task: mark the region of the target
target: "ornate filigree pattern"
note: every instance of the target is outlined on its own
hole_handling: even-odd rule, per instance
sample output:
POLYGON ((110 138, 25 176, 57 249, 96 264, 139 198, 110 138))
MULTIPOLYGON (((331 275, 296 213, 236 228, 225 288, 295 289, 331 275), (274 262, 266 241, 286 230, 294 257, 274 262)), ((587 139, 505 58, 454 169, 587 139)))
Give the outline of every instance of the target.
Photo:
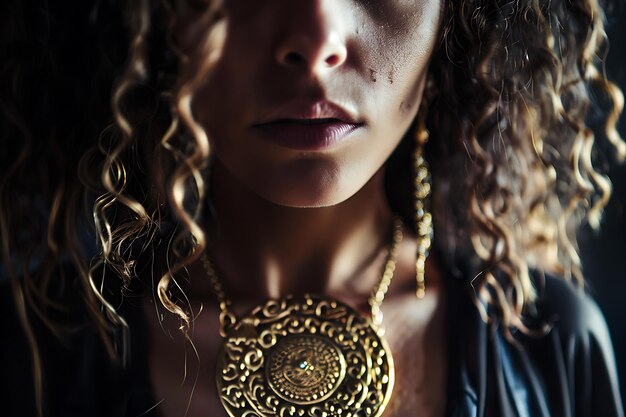
POLYGON ((218 363, 217 384, 222 403, 230 416, 278 416, 321 417, 325 416, 364 417, 376 417, 381 415, 390 396, 393 384, 393 363, 390 351, 369 321, 344 304, 324 297, 306 296, 300 299, 291 297, 276 301, 271 301, 255 309, 232 330, 224 343, 218 363))

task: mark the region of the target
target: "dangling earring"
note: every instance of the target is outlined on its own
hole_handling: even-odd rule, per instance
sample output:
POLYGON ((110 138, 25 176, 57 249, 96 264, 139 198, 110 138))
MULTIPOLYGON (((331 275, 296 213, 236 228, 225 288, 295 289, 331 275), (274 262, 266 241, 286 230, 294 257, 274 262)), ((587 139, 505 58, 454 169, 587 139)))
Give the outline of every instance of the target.
POLYGON ((428 165, 423 155, 424 151, 424 147, 429 137, 429 133, 424 124, 420 118, 415 136, 416 141, 413 160, 414 164, 414 193, 415 215, 415 222, 417 238, 416 263, 416 296, 420 299, 424 298, 426 289, 425 282, 425 263, 431 247, 431 241, 433 237, 433 229, 432 216, 429 210, 429 199, 431 188, 431 177, 428 165))

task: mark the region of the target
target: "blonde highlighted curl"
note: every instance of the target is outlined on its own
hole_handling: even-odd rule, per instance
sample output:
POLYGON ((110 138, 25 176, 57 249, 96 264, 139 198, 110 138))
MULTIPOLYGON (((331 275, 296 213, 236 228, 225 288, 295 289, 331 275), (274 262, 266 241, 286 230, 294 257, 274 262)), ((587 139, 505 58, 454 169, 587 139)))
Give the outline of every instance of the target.
MULTIPOLYGON (((620 89, 607 80, 599 66, 606 47, 602 7, 595 1, 546 1, 530 0, 517 2, 477 1, 446 2, 440 48, 433 58, 422 108, 428 110, 427 126, 433 136, 428 153, 435 183, 434 207, 437 242, 452 262, 459 259, 469 260, 477 274, 471 278, 478 306, 487 321, 496 319, 506 328, 522 328, 524 308, 537 298, 529 270, 547 271, 584 284, 575 233, 585 218, 592 227, 598 227, 602 211, 611 193, 611 182, 594 166, 595 136, 586 121, 592 90, 605 93, 612 105, 603 130, 619 161, 626 157, 626 147, 615 127, 624 104, 620 89)), ((178 79, 166 93, 172 120, 157 145, 156 186, 165 185, 148 204, 153 207, 165 207, 177 225, 167 255, 168 262, 155 291, 163 306, 181 319, 181 329, 189 332, 193 315, 179 280, 185 267, 196 260, 205 247, 206 236, 200 224, 205 198, 205 175, 210 155, 208 132, 194 119, 192 109, 194 91, 210 76, 224 39, 226 22, 218 2, 186 3, 186 12, 201 13, 203 33, 197 35, 202 59, 180 52, 172 36, 178 24, 186 24, 185 15, 162 2, 156 11, 146 2, 134 2, 135 30, 128 69, 115 91, 113 102, 120 141, 107 156, 102 178, 107 191, 101 198, 94 214, 103 248, 102 259, 128 281, 136 259, 123 255, 130 242, 160 226, 159 218, 149 214, 142 203, 124 194, 124 162, 117 157, 139 139, 121 108, 135 109, 127 93, 135 86, 150 82, 147 66, 148 32, 162 29, 169 48, 178 58, 178 79), (112 222, 106 212, 109 206, 123 206, 129 213, 125 222, 112 222), (154 15, 167 16, 155 29, 154 15), (116 183, 111 182, 110 172, 116 173, 116 183)))
MULTIPOLYGON (((433 207, 436 243, 447 262, 470 264, 475 275, 467 277, 474 289, 476 304, 486 319, 499 321, 505 329, 525 329, 522 316, 538 295, 530 270, 550 272, 584 284, 575 233, 584 221, 597 228, 611 192, 611 182, 596 166, 603 155, 588 122, 592 93, 601 94, 611 104, 600 136, 618 161, 626 158, 626 145, 615 128, 624 104, 622 92, 603 75, 602 60, 607 51, 603 10, 597 0, 521 0, 513 2, 490 0, 445 1, 439 47, 432 59, 421 114, 432 136, 425 153, 433 172, 433 207)), ((3 259, 13 279, 16 303, 36 359, 38 354, 25 312, 24 296, 50 303, 46 294, 52 270, 58 265, 60 253, 70 253, 84 291, 86 305, 112 356, 127 356, 115 345, 113 329, 127 329, 127 323, 106 294, 117 275, 123 291, 131 286, 148 259, 156 263, 154 296, 164 308, 181 319, 181 330, 188 336, 195 316, 185 295, 186 266, 194 262, 205 248, 206 237, 201 222, 206 218, 206 177, 211 155, 209 134, 193 116, 193 94, 209 78, 221 52, 228 24, 219 1, 132 0, 128 2, 129 44, 127 65, 116 83, 110 100, 114 122, 102 132, 97 145, 83 156, 79 171, 82 183, 50 193, 49 237, 45 250, 53 260, 39 277, 20 284, 12 261, 21 244, 9 238, 10 219, 19 218, 19 207, 14 204, 0 214, 3 259), (101 254, 88 264, 76 246, 78 231, 67 225, 61 243, 54 240, 57 225, 71 224, 86 191, 96 195, 92 215, 101 254), (203 30, 189 31, 198 47, 195 57, 181 49, 175 35, 193 14, 203 30), (61 204, 70 209, 64 220, 58 216, 61 204)), ((410 175, 389 163, 389 175, 401 177, 408 186, 388 190, 394 208, 410 217, 410 205, 401 205, 411 193, 410 175)), ((4 199, 12 187, 8 181, 27 155, 10 165, 6 179, 0 183, 0 194, 4 199)))

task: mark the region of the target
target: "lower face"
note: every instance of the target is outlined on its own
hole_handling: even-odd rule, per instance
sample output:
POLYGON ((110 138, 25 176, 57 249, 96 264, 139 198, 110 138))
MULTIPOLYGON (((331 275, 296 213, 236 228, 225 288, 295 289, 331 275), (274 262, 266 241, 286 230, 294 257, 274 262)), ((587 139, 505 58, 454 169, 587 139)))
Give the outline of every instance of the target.
MULTIPOLYGON (((279 205, 295 207, 320 207, 338 204, 356 194, 380 169, 405 134, 417 113, 426 76, 428 63, 436 42, 443 0, 229 0, 224 5, 228 24, 222 53, 210 78, 196 93, 193 104, 195 116, 208 132, 214 155, 230 174, 263 199, 279 205), (348 113, 341 113, 326 103, 333 103, 348 113)), ((197 46, 191 42, 182 48, 191 50, 191 56, 202 57, 197 46)), ((199 30, 191 23, 188 30, 199 30)))

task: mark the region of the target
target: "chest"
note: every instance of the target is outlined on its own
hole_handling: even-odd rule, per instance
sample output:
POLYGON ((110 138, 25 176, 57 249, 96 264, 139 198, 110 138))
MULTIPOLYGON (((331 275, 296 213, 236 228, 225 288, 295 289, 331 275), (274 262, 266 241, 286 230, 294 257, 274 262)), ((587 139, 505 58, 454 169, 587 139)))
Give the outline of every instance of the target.
MULTIPOLYGON (((390 348, 394 362, 395 384, 383 417, 432 416, 442 416, 444 411, 446 377, 447 373, 446 362, 445 317, 436 293, 431 292, 429 298, 418 300, 411 296, 388 303, 383 307, 384 317, 385 338, 390 348)), ((156 400, 161 401, 159 408, 161 417, 183 416, 187 409, 189 417, 221 416, 228 417, 219 399, 215 380, 216 366, 222 339, 218 337, 218 319, 216 310, 206 309, 196 319, 192 343, 186 343, 178 333, 163 332, 159 326, 151 325, 149 362, 152 382, 156 400)))

